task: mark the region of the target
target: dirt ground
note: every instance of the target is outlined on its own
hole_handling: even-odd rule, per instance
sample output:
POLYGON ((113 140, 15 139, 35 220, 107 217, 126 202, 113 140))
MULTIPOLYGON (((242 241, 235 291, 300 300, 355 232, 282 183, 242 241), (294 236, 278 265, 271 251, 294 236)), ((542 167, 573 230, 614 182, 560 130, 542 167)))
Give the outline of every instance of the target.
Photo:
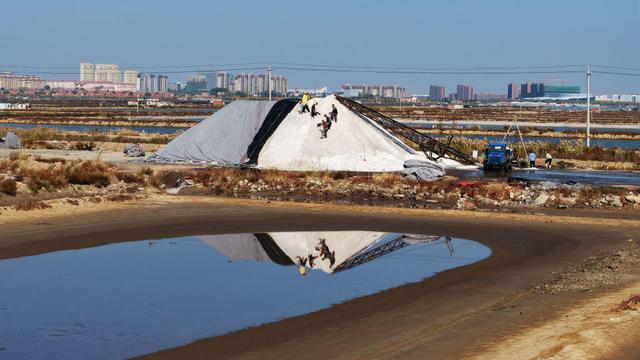
POLYGON ((383 358, 640 358, 638 310, 616 310, 623 301, 640 292, 640 272, 632 264, 640 236, 640 219, 617 220, 615 213, 597 215, 577 210, 566 216, 481 213, 445 210, 402 209, 314 204, 302 204, 202 197, 156 195, 134 202, 97 204, 83 207, 72 206, 3 215, 0 219, 0 259, 127 241, 201 234, 298 230, 342 230, 353 229, 441 234, 480 241, 492 249, 493 255, 482 262, 445 272, 418 283, 410 284, 339 304, 328 309, 190 344, 150 355, 156 358, 383 358), (591 275, 593 271, 620 272, 604 285, 592 276, 584 277, 589 291, 571 289, 553 292, 531 290, 542 284, 557 282, 558 274, 570 274, 569 279, 582 276, 576 267, 591 275), (589 265, 589 258, 605 259, 620 252, 629 255, 616 270, 589 265))

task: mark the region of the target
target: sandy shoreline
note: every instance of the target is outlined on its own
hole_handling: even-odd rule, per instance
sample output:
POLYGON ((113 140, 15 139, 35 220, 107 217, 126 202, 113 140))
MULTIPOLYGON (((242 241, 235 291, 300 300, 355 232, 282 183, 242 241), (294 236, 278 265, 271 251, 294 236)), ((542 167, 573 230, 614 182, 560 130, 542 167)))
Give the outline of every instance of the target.
MULTIPOLYGON (((209 339, 154 354, 158 358, 241 357, 280 358, 298 356, 321 348, 322 357, 355 358, 423 358, 425 353, 438 358, 455 358, 481 355, 487 353, 532 356, 531 347, 522 347, 527 341, 545 336, 545 349, 536 349, 536 355, 570 351, 577 354, 594 340, 615 334, 620 341, 598 357, 608 357, 623 349, 629 354, 625 341, 639 334, 640 329, 626 321, 616 322, 610 331, 573 341, 570 348, 561 345, 567 342, 557 327, 563 316, 587 309, 603 309, 630 293, 640 293, 638 281, 594 292, 551 295, 533 294, 525 290, 529 284, 564 264, 579 261, 601 251, 611 251, 623 247, 629 238, 640 239, 640 220, 617 220, 578 210, 575 216, 532 215, 432 210, 421 210, 313 204, 299 204, 232 199, 158 195, 135 202, 98 204, 90 208, 66 207, 0 216, 3 231, 0 235, 0 259, 118 242, 198 234, 285 230, 336 230, 359 229, 443 234, 480 241, 492 249, 494 256, 482 262, 443 273, 419 283, 411 284, 340 304, 329 309, 209 339)), ((594 324, 594 318, 582 320, 575 316, 573 329, 588 328, 594 324)))

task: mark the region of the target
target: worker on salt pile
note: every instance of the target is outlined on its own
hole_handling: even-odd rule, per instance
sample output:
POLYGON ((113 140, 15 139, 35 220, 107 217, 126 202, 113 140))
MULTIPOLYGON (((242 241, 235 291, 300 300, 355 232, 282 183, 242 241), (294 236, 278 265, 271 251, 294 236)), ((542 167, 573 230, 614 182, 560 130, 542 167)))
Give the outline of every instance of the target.
POLYGON ((325 117, 319 125, 321 133, 321 139, 327 138, 327 134, 329 129, 329 125, 330 123, 327 119, 326 114, 325 117))
POLYGON ((318 115, 320 115, 320 113, 316 111, 316 106, 317 104, 318 103, 314 102, 311 108, 311 117, 313 118, 318 115))
POLYGON ((335 105, 336 104, 332 104, 332 111, 330 112, 331 118, 332 121, 337 122, 337 119, 338 111, 335 105))
POLYGON ((308 112, 310 111, 308 105, 309 97, 308 93, 305 93, 302 98, 301 102, 302 106, 302 110, 301 113, 305 113, 305 109, 307 113, 308 112))

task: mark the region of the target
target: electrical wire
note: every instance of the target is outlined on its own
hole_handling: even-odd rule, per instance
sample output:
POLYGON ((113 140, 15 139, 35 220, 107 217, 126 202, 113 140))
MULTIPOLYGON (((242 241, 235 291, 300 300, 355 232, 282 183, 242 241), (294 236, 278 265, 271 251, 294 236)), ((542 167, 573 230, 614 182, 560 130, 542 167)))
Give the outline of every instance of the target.
POLYGON ((607 71, 593 70, 592 73, 604 74, 613 75, 631 76, 640 77, 640 75, 639 73, 635 73, 617 72, 607 71))

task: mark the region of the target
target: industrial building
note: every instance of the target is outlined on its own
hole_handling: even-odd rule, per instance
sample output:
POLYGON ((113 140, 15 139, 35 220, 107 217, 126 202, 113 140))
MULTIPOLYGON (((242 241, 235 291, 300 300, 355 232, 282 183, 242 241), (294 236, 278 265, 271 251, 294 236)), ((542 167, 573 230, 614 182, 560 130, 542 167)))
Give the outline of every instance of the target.
POLYGON ((543 96, 547 98, 571 98, 576 97, 580 95, 580 86, 560 85, 554 86, 556 85, 546 85, 544 87, 543 96))

